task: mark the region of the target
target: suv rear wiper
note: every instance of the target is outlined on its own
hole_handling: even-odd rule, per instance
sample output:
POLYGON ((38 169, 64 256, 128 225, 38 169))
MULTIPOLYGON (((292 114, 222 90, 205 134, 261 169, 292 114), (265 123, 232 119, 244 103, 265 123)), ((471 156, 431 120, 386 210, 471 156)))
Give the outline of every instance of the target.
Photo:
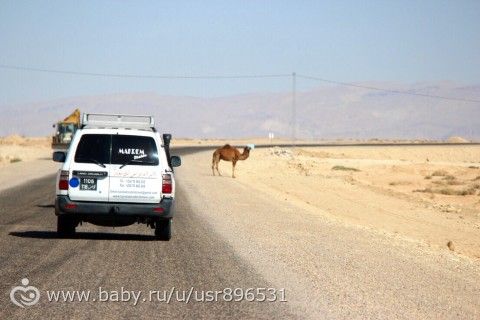
POLYGON ((139 159, 132 159, 130 160, 125 163, 121 165, 119 169, 121 169, 127 165, 133 163, 142 163, 154 165, 157 163, 153 161, 143 161, 139 159))
POLYGON ((97 160, 93 158, 77 158, 74 160, 83 161, 87 161, 92 162, 104 168, 106 168, 105 164, 104 164, 97 160))

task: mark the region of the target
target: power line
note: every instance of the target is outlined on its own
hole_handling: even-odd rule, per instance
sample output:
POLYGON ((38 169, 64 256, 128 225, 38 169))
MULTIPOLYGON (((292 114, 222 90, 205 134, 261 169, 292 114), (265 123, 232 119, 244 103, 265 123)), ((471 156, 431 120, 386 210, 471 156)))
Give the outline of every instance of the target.
POLYGON ((331 80, 310 76, 305 75, 297 74, 297 77, 300 78, 319 81, 329 83, 352 87, 360 88, 379 91, 392 93, 399 94, 417 96, 425 97, 434 98, 453 101, 472 102, 476 103, 480 103, 480 100, 460 98, 447 97, 443 96, 427 94, 417 93, 405 91, 397 90, 386 89, 375 87, 342 82, 331 80))
POLYGON ((277 78, 290 77, 292 74, 267 74, 245 75, 183 75, 155 75, 133 74, 100 73, 92 72, 83 72, 67 70, 50 69, 19 66, 7 65, 0 64, 0 68, 4 69, 39 72, 45 73, 73 75, 88 76, 103 77, 126 78, 156 79, 240 79, 263 78, 277 78))
MULTIPOLYGON (((222 79, 244 79, 267 78, 288 78, 292 76, 292 74, 261 74, 239 75, 157 75, 135 74, 104 73, 90 72, 83 72, 77 71, 42 68, 8 65, 0 64, 0 69, 4 69, 47 73, 86 76, 120 78, 153 79, 203 79, 207 80, 222 79)), ((296 77, 304 79, 313 80, 345 86, 360 88, 390 93, 425 97, 453 101, 480 103, 480 100, 461 98, 457 98, 449 97, 398 90, 386 89, 370 86, 361 85, 332 80, 311 76, 299 74, 296 74, 296 77)))

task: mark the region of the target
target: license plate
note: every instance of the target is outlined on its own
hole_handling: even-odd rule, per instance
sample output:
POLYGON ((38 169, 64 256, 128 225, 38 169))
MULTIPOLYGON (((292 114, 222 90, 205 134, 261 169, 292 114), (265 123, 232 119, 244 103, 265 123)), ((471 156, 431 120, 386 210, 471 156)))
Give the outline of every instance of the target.
POLYGON ((96 191, 97 189, 97 179, 95 178, 80 178, 80 190, 87 191, 96 191))

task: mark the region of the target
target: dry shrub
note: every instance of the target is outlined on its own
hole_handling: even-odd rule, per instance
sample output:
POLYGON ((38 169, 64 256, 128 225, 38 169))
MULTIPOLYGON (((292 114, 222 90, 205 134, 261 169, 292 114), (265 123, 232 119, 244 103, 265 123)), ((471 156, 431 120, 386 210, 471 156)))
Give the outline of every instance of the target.
POLYGON ((464 196, 469 195, 475 195, 476 191, 476 189, 472 187, 471 187, 460 191, 460 195, 464 196))
POLYGON ((444 170, 437 170, 433 172, 432 175, 433 176, 448 176, 448 172, 444 170))
POLYGON ((445 188, 438 191, 438 193, 445 195, 456 195, 463 196, 470 195, 474 195, 476 190, 473 188, 468 188, 461 190, 457 190, 449 188, 445 188))
POLYGON ((390 182, 389 185, 394 186, 400 186, 404 185, 402 186, 410 185, 413 183, 409 181, 392 181, 394 182, 390 182))
POLYGON ((435 191, 440 194, 447 195, 458 195, 459 191, 449 188, 445 188, 435 191))
POLYGON ((447 195, 462 196, 473 195, 476 193, 476 189, 471 187, 461 190, 456 190, 451 188, 433 189, 429 188, 412 190, 414 191, 412 192, 432 193, 431 194, 435 193, 438 194, 447 195))
POLYGON ((463 185, 464 183, 462 181, 454 180, 448 180, 447 183, 449 185, 463 185))
POLYGON ((423 189, 416 189, 412 191, 414 192, 429 193, 434 193, 432 189, 430 188, 427 188, 423 189))
POLYGON ((349 171, 353 171, 357 172, 361 170, 357 169, 357 168, 348 167, 339 165, 335 165, 337 166, 332 167, 332 170, 349 171))

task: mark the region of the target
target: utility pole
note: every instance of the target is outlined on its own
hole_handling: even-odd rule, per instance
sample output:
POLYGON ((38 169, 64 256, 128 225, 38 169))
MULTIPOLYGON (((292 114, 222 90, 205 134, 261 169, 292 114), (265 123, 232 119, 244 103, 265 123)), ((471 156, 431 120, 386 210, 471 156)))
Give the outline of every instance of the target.
POLYGON ((296 140, 296 74, 294 71, 292 74, 292 131, 291 144, 293 148, 295 148, 296 140))

